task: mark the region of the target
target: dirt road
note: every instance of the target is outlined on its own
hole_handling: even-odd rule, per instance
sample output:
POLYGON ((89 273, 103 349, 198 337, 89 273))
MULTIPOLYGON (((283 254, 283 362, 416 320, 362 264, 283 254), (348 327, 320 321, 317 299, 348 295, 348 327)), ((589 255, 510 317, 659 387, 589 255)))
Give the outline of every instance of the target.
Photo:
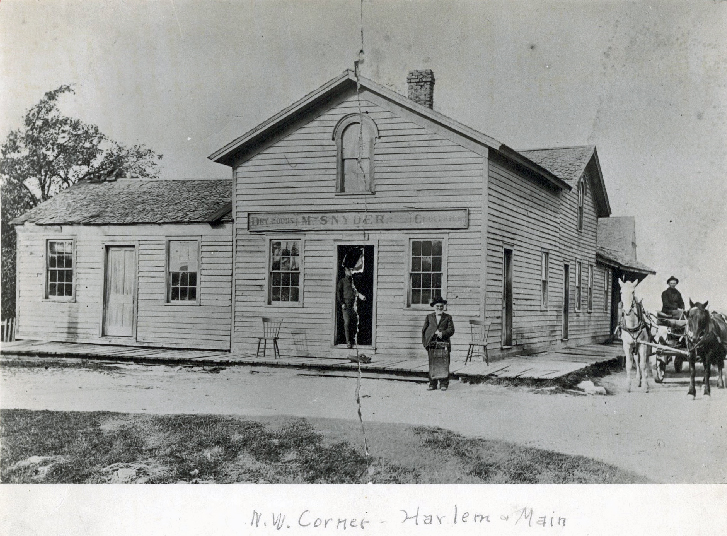
MULTIPOLYGON (((662 385, 651 383, 651 393, 623 391, 624 373, 610 375, 596 382, 606 388, 609 395, 549 394, 528 389, 488 385, 470 385, 453 382, 448 392, 429 392, 422 383, 364 379, 361 388, 363 420, 438 426, 471 436, 510 441, 523 445, 590 457, 642 474, 654 482, 677 483, 727 483, 727 391, 713 385, 711 398, 699 394, 694 402, 687 395, 687 374, 671 374, 662 385)), ((112 364, 90 368, 0 367, 0 406, 4 408, 167 413, 209 413, 259 416, 280 415, 357 419, 356 378, 320 377, 302 370, 239 367, 207 372, 200 368, 112 364)))

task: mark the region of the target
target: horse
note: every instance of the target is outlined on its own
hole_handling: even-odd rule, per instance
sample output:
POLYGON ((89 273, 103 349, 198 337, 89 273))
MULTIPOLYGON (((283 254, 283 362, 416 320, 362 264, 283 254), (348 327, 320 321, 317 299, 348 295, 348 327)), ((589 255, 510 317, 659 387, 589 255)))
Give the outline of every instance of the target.
POLYGON ((718 376, 718 388, 725 388, 725 383, 723 372, 723 362, 727 353, 727 323, 724 316, 717 313, 707 311, 708 301, 703 304, 699 303, 693 303, 690 298, 690 307, 687 318, 687 345, 690 374, 689 395, 696 399, 695 376, 695 367, 697 359, 701 356, 704 366, 703 395, 710 396, 710 383, 711 365, 716 363, 718 376))
POLYGON ((642 343, 649 342, 649 333, 646 321, 646 315, 641 301, 636 299, 635 292, 638 281, 629 282, 619 279, 621 298, 621 308, 619 322, 623 347, 626 359, 626 390, 631 392, 631 376, 632 366, 636 366, 639 382, 638 387, 643 387, 644 392, 648 392, 648 365, 649 347, 642 343))

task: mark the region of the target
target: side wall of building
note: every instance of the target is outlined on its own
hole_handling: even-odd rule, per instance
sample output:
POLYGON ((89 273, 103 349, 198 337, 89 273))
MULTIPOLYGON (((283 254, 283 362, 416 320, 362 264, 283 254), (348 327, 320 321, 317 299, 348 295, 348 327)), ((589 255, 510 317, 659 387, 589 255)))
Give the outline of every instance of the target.
POLYGON ((27 224, 18 228, 17 256, 18 260, 17 282, 18 292, 18 338, 58 341, 104 343, 138 346, 215 349, 230 349, 232 260, 231 223, 214 228, 207 224, 169 225, 81 226, 36 226, 27 224), (134 246, 136 254, 135 331, 132 337, 103 337, 102 332, 106 254, 106 246, 134 246), (200 245, 199 304, 167 303, 166 273, 167 265, 167 244, 169 239, 198 240, 200 245), (74 277, 75 295, 73 301, 59 301, 46 298, 46 245, 48 240, 74 240, 74 277))
POLYGON ((570 192, 564 193, 559 216, 559 242, 561 246, 561 258, 559 264, 554 267, 556 276, 560 282, 560 296, 562 301, 563 285, 563 266, 568 263, 570 272, 569 299, 569 330, 568 345, 573 346, 593 342, 602 342, 608 338, 610 330, 610 297, 608 292, 604 293, 604 273, 607 269, 610 280, 611 269, 596 261, 598 216, 594 194, 595 181, 593 175, 597 172, 592 161, 586 168, 581 179, 586 181, 583 228, 578 230, 578 189, 576 183, 570 192), (593 302, 590 311, 588 305, 588 281, 589 267, 593 268, 593 302), (576 266, 579 261, 582 267, 581 278, 581 301, 577 304, 577 271, 576 266))

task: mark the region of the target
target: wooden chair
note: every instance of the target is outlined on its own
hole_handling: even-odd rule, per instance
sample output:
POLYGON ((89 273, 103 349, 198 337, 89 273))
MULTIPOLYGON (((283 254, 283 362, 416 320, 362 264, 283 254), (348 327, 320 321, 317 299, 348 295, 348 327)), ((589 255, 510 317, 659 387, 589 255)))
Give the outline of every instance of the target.
POLYGON ((470 326, 471 339, 465 363, 472 360, 473 356, 478 355, 489 365, 489 360, 487 344, 490 324, 485 324, 484 322, 476 320, 469 320, 470 326))
POLYGON ((256 357, 258 357, 261 343, 263 343, 263 357, 266 357, 267 340, 272 340, 274 353, 276 359, 280 357, 279 347, 277 342, 279 337, 279 333, 282 323, 282 319, 278 319, 266 317, 262 317, 263 331, 263 335, 258 338, 258 343, 256 357))

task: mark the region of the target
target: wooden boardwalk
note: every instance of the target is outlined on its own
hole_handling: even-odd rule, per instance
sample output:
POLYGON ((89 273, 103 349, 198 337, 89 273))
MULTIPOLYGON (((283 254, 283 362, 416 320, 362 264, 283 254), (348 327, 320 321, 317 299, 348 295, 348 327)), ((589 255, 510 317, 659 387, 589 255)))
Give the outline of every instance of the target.
MULTIPOLYGON (((254 366, 287 367, 310 369, 310 373, 326 376, 347 376, 358 373, 358 364, 347 358, 301 357, 257 357, 253 354, 240 355, 222 351, 184 350, 157 348, 145 348, 77 343, 46 342, 22 340, 2 344, 0 351, 4 359, 26 356, 49 358, 72 358, 155 364, 210 366, 254 366)), ((623 351, 621 345, 597 345, 593 344, 527 356, 519 356, 493 361, 488 365, 481 361, 464 362, 464 358, 453 359, 450 368, 453 377, 464 381, 509 380, 554 380, 594 365, 617 360, 623 351)), ((374 356, 372 363, 360 364, 363 376, 426 382, 428 367, 426 356, 422 353, 411 358, 374 356)))

